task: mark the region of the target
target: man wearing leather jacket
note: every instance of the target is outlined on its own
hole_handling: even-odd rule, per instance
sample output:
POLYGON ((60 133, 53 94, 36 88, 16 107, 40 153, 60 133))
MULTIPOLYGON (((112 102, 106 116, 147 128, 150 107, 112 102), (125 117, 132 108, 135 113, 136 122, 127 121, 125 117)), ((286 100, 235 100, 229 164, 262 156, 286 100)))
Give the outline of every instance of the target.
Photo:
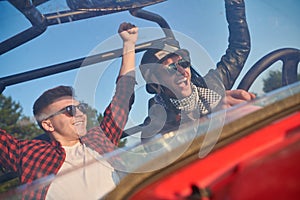
POLYGON ((144 127, 142 133, 142 141, 146 141, 158 133, 164 133, 177 128, 183 121, 195 120, 220 108, 227 108, 236 104, 253 99, 255 95, 242 90, 230 90, 234 84, 245 63, 250 51, 250 37, 245 14, 245 5, 244 0, 225 0, 226 18, 228 23, 229 33, 229 44, 225 54, 221 58, 217 64, 215 69, 211 69, 206 75, 202 77, 193 69, 188 51, 184 49, 180 49, 179 45, 167 43, 161 48, 147 50, 143 56, 140 67, 143 77, 147 83, 146 88, 148 93, 155 94, 155 96, 149 100, 149 107, 148 116, 144 122, 144 127))

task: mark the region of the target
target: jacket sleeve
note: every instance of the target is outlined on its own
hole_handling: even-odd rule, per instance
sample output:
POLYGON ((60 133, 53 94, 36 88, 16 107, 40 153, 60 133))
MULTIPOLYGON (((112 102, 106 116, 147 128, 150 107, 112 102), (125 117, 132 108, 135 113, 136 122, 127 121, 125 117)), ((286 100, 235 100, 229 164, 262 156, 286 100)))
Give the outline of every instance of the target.
MULTIPOLYGON (((223 89, 227 90, 231 89, 240 73, 246 61, 250 51, 250 36, 246 19, 245 10, 245 5, 244 0, 225 0, 226 18, 228 23, 229 35, 228 41, 229 43, 227 49, 225 53, 217 64, 217 68, 209 71, 207 75, 204 78, 207 83, 209 88, 214 89, 218 85, 211 85, 218 77, 223 84, 225 88, 223 89)), ((219 82, 214 84, 220 84, 219 82)))

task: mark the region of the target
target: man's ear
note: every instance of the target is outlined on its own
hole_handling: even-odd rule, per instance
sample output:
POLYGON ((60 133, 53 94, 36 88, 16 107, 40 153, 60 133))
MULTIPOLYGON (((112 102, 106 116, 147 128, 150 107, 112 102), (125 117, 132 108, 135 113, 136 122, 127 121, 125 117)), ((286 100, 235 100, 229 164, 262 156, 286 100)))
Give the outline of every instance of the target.
POLYGON ((50 132, 54 131, 54 128, 50 120, 43 120, 41 123, 41 124, 43 128, 46 132, 50 132))

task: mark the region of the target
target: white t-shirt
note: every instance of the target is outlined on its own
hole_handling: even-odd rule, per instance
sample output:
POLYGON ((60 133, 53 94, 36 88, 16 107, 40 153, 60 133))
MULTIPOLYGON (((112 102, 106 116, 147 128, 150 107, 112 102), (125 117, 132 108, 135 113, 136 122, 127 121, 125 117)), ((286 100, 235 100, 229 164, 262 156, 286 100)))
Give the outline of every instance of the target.
POLYGON ((62 166, 59 170, 57 176, 54 180, 50 185, 49 189, 46 196, 46 200, 71 200, 94 199, 98 199, 102 197, 114 188, 116 184, 114 178, 114 170, 110 164, 102 159, 98 159, 102 157, 98 153, 80 143, 70 147, 64 146, 66 153, 66 158, 62 166))

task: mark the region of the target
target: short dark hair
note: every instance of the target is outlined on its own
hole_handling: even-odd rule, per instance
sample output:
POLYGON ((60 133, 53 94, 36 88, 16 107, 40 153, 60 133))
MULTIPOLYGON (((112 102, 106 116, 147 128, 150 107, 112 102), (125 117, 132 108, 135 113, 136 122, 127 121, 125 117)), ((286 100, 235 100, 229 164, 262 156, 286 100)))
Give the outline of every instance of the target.
POLYGON ((75 95, 74 93, 74 89, 70 86, 57 86, 57 87, 50 89, 44 92, 35 102, 33 106, 33 113, 38 123, 42 120, 42 116, 41 116, 43 109, 54 102, 58 99, 65 96, 69 96, 73 97, 75 95))

